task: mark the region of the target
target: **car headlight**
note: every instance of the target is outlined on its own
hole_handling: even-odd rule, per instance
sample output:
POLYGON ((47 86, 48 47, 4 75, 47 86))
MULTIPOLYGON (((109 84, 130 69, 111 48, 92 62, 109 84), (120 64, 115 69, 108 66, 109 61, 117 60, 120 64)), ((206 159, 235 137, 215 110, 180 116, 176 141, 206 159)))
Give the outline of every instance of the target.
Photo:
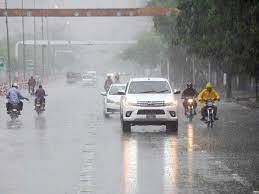
POLYGON ((137 102, 126 100, 124 102, 125 107, 126 106, 137 106, 137 102))
POLYGON ((115 103, 115 101, 108 98, 107 97, 107 101, 105 102, 110 103, 115 103))
POLYGON ((171 100, 173 101, 165 102, 165 106, 171 106, 176 107, 177 105, 177 101, 175 100, 171 100))

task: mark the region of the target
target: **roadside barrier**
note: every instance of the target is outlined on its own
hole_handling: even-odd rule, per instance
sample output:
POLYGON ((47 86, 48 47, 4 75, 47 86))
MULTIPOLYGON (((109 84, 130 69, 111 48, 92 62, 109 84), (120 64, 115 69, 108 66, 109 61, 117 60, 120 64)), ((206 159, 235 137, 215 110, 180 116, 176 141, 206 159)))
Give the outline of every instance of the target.
MULTIPOLYGON (((2 82, 4 83, 0 83, 0 96, 4 96, 6 95, 9 88, 9 83, 7 82, 2 82)), ((17 81, 13 81, 16 82, 18 84, 19 88, 23 90, 28 89, 28 82, 27 80, 23 80, 19 81, 15 80, 17 81)))
MULTIPOLYGON (((64 76, 62 75, 57 75, 53 76, 47 77, 43 80, 42 80, 36 84, 36 86, 37 88, 39 84, 44 84, 44 85, 61 78, 62 77, 64 76)), ((9 83, 7 82, 4 82, 0 83, 0 96, 4 96, 6 95, 9 88, 9 83)), ((28 80, 14 80, 13 83, 17 83, 20 89, 23 90, 28 90, 28 80)))

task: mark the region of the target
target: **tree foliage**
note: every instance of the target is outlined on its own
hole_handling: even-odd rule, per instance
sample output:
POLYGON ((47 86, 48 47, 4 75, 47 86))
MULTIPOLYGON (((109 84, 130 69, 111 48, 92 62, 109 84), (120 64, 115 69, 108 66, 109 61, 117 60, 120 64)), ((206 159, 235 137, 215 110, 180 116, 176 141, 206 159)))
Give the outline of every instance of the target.
MULTIPOLYGON (((152 6, 177 6, 177 8, 181 10, 181 14, 177 17, 154 17, 155 28, 166 40, 169 44, 169 48, 177 48, 182 47, 186 48, 185 56, 194 56, 199 59, 203 59, 211 63, 213 69, 227 73, 230 77, 235 74, 244 73, 255 77, 256 75, 255 69, 259 64, 259 0, 199 0, 153 0, 150 4, 152 6)), ((174 49, 174 53, 170 53, 171 56, 175 56, 178 49, 174 49)), ((231 79, 227 81, 231 85, 231 79)))
POLYGON ((179 2, 178 8, 182 10, 182 14, 177 19, 177 25, 176 27, 178 31, 179 39, 178 43, 183 44, 188 46, 188 51, 204 58, 205 57, 217 62, 224 71, 234 73, 245 72, 253 74, 256 62, 259 53, 258 48, 258 37, 259 29, 256 17, 259 13, 258 11, 259 3, 258 1, 232 0, 227 1, 221 0, 199 0, 187 1, 183 0, 179 2))
POLYGON ((156 33, 152 32, 147 32, 140 34, 140 35, 137 39, 137 44, 131 46, 124 51, 121 55, 122 59, 127 60, 129 60, 138 64, 145 65, 154 66, 158 64, 164 63, 167 57, 165 57, 167 50, 167 45, 163 42, 161 37, 156 33))

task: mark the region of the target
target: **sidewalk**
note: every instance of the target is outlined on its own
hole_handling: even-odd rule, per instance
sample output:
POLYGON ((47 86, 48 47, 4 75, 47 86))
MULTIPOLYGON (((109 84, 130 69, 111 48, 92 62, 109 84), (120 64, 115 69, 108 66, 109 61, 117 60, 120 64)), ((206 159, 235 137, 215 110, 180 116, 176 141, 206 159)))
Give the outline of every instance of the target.
POLYGON ((246 106, 250 108, 259 108, 259 103, 256 103, 256 100, 255 93, 251 93, 244 91, 234 91, 233 94, 233 102, 237 103, 241 105, 246 106))

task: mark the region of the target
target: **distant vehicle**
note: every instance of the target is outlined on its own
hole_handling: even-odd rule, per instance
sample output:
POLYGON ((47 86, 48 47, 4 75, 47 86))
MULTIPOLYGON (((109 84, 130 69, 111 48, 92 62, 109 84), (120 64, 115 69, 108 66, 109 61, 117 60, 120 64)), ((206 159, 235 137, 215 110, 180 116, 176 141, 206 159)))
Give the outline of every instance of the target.
POLYGON ((75 83, 80 80, 81 80, 81 74, 79 73, 71 72, 67 72, 66 77, 67 79, 67 83, 75 83))
POLYGON ((120 92, 123 91, 125 91, 126 87, 126 84, 112 84, 110 88, 106 94, 106 92, 102 92, 102 94, 104 97, 104 108, 103 113, 104 111, 104 116, 107 118, 111 115, 109 114, 120 113, 120 106, 121 96, 120 92))
POLYGON ((87 74, 91 76, 92 76, 93 79, 96 79, 96 71, 88 71, 87 74))
POLYGON ((82 75, 82 83, 83 85, 87 85, 96 86, 96 71, 88 71, 88 72, 82 75))
POLYGON ((168 80, 163 78, 136 78, 130 80, 127 87, 125 92, 121 91, 119 93, 123 95, 121 102, 121 108, 120 115, 123 132, 131 132, 131 126, 138 125, 166 125, 166 132, 178 131, 177 103, 174 98, 174 94, 179 94, 180 91, 173 92, 168 80))

